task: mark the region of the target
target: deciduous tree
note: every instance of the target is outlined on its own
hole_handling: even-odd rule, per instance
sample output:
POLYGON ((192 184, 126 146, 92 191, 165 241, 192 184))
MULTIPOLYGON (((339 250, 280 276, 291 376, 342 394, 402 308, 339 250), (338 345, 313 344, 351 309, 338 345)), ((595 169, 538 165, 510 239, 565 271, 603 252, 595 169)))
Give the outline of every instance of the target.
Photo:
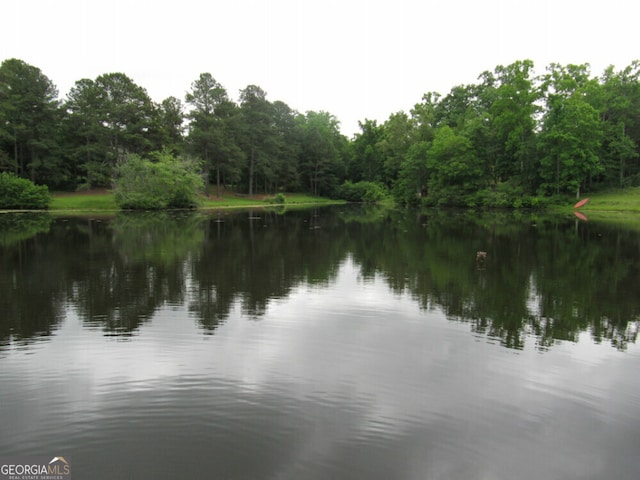
POLYGON ((324 195, 329 196, 334 194, 337 187, 344 180, 346 173, 346 167, 344 159, 344 153, 346 145, 346 141, 339 131, 339 122, 334 116, 326 112, 320 112, 308 111, 302 121, 302 144, 300 160, 302 178, 310 193, 314 195, 324 195))

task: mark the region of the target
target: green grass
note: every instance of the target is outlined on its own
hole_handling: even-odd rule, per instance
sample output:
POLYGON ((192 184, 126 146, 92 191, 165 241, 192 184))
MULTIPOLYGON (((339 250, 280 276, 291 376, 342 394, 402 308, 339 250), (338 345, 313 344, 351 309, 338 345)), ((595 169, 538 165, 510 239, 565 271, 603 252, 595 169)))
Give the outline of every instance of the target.
MULTIPOLYGON (((297 193, 287 193, 284 205, 269 202, 272 197, 257 196, 252 197, 227 194, 218 199, 213 196, 209 199, 203 200, 200 209, 236 208, 276 207, 283 206, 287 208, 296 206, 313 205, 342 204, 347 202, 297 193)), ((617 212, 640 213, 640 186, 622 190, 618 190, 587 195, 590 199, 588 204, 578 210, 585 213, 604 212, 617 212)), ((90 193, 88 194, 54 194, 50 209, 58 212, 81 211, 115 211, 119 210, 115 203, 113 193, 90 193)), ((569 200, 566 207, 550 208, 553 210, 572 211, 575 200, 569 200)))
POLYGON ((584 195, 583 198, 589 198, 589 203, 578 209, 574 209, 573 205, 578 201, 574 199, 567 199, 566 204, 561 206, 556 205, 549 208, 550 211, 565 213, 571 215, 575 213, 590 222, 595 222, 605 224, 618 226, 640 232, 640 187, 630 187, 630 188, 607 191, 584 195))
POLYGON ((100 193, 96 194, 53 194, 50 210, 55 211, 107 211, 120 210, 116 205, 113 193, 100 193))
MULTIPOLYGON (((605 213, 609 212, 628 213, 633 214, 640 213, 640 187, 629 187, 629 188, 586 194, 581 198, 589 198, 589 202, 575 211, 587 213, 601 212, 605 213)), ((550 211, 570 213, 574 211, 573 205, 578 201, 574 198, 567 198, 564 204, 556 204, 549 207, 550 211)))
MULTIPOLYGON (((294 194, 285 194, 286 198, 284 205, 269 202, 273 197, 256 196, 252 198, 245 196, 226 195, 218 199, 214 197, 203 200, 200 209, 239 208, 271 207, 290 207, 294 206, 340 204, 345 203, 344 201, 312 196, 304 194, 292 193, 294 194)), ((50 210, 54 212, 81 212, 104 211, 119 211, 112 193, 66 194, 53 194, 50 210)))
POLYGON ((228 208, 237 208, 260 207, 270 206, 277 207, 283 206, 286 207, 294 205, 317 205, 340 204, 347 203, 342 200, 334 200, 322 197, 317 197, 304 194, 293 193, 289 194, 285 194, 286 199, 284 204, 271 203, 272 196, 262 197, 264 196, 257 196, 253 198, 246 196, 240 196, 226 195, 219 198, 213 196, 209 199, 204 201, 201 207, 205 209, 228 208))
POLYGON ((590 199, 589 203, 580 209, 582 211, 604 211, 627 212, 640 212, 640 187, 634 187, 607 192, 603 192, 588 196, 590 199))

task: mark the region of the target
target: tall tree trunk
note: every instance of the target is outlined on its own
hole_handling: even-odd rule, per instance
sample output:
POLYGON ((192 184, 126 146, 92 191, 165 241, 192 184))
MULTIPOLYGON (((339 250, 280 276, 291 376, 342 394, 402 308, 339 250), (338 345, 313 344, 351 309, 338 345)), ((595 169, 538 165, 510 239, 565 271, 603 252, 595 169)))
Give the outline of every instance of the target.
POLYGON ((560 179, 559 181, 560 173, 560 162, 559 155, 556 155, 556 194, 559 194, 560 186, 560 179))
POLYGON ((254 174, 255 154, 255 150, 253 146, 251 149, 250 161, 249 174, 249 197, 253 197, 253 178, 254 174))
POLYGON ((20 175, 23 176, 26 174, 26 166, 27 168, 25 161, 25 151, 24 144, 20 143, 19 146, 19 151, 18 155, 19 161, 19 167, 20 175))
POLYGON ((18 145, 17 134, 14 127, 14 158, 15 172, 17 176, 18 175, 22 172, 19 171, 18 152, 18 145))
POLYGON ((220 169, 219 164, 220 163, 216 164, 216 192, 217 198, 220 198, 221 196, 220 183, 220 169))
POLYGON ((210 182, 209 177, 210 169, 208 153, 208 149, 205 148, 204 170, 205 192, 206 197, 209 198, 210 192, 210 182))
POLYGON ((319 173, 319 162, 317 162, 315 166, 314 173, 314 185, 313 194, 318 197, 318 193, 319 173))
MULTIPOLYGON (((620 155, 619 170, 619 186, 622 187, 624 183, 624 155, 620 155)), ((623 138, 626 132, 626 126, 624 123, 622 126, 622 134, 623 138)))
POLYGON ((35 170, 37 158, 37 156, 31 150, 30 174, 30 178, 33 183, 35 183, 36 178, 35 177, 35 170))

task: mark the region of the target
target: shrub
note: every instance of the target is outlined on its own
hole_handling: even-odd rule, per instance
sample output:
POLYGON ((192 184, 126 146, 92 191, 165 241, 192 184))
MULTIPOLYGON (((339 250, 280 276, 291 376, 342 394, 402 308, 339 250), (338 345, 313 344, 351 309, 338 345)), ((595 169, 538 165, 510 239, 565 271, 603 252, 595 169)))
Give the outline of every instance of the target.
POLYGON ((21 178, 11 173, 3 172, 0 175, 0 208, 7 209, 48 209, 51 199, 47 186, 41 185, 36 185, 28 179, 21 178))
POLYGON ((424 200, 424 206, 450 207, 471 207, 476 206, 475 201, 467 194, 466 189, 461 186, 453 185, 445 188, 440 186, 434 186, 429 189, 429 195, 424 200))
POLYGON ((167 151, 154 154, 155 162, 143 159, 136 155, 130 155, 125 162, 117 168, 114 192, 116 204, 122 209, 154 209, 179 208, 192 208, 197 206, 200 194, 204 185, 202 177, 195 170, 195 166, 191 163, 177 159, 167 151))
POLYGON ((473 194, 468 196, 466 200, 468 206, 490 208, 506 208, 510 209, 539 208, 544 206, 544 200, 538 197, 534 197, 527 195, 521 186, 507 181, 498 184, 493 188, 487 188, 479 190, 473 194))
POLYGON ((386 192, 383 186, 373 182, 363 181, 354 183, 347 181, 339 187, 338 192, 339 197, 350 202, 369 203, 375 203, 383 200, 386 196, 386 192))
POLYGON ((478 191, 471 195, 469 195, 468 202, 473 204, 475 206, 490 208, 507 208, 511 207, 511 200, 509 197, 509 193, 499 188, 495 189, 487 188, 478 191))
POLYGON ((267 202, 273 204, 280 205, 284 205, 286 201, 286 196, 282 193, 278 193, 273 197, 266 199, 267 202))

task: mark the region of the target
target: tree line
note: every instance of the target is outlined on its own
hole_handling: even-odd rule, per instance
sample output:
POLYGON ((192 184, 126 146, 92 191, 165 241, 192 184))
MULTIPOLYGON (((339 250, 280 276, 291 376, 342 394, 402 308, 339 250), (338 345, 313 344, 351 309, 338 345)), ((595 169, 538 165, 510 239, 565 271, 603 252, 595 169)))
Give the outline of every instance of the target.
POLYGON ((589 65, 549 65, 542 75, 535 75, 533 61, 523 60, 482 73, 475 84, 454 86, 446 96, 430 91, 408 112, 392 113, 384 123, 366 119, 360 123, 360 131, 349 139, 341 133, 338 119, 326 111, 297 112, 281 100, 271 101, 260 87, 252 84, 240 91, 237 102, 210 73, 202 73, 191 85, 184 98, 170 97, 155 103, 144 89, 123 73, 107 73, 92 79, 79 79, 62 101, 54 84, 40 69, 15 58, 0 63, 0 169, 60 191, 112 186, 115 172, 134 157, 151 158, 160 151, 178 157, 188 157, 199 161, 207 195, 220 195, 223 187, 246 194, 298 191, 333 197, 360 191, 363 197, 378 198, 380 189, 392 194, 402 204, 520 207, 536 205, 555 195, 575 195, 601 188, 640 185, 640 62, 636 61, 619 72, 610 66, 597 78, 591 74, 589 65), (367 186, 358 190, 351 188, 355 184, 367 186))

